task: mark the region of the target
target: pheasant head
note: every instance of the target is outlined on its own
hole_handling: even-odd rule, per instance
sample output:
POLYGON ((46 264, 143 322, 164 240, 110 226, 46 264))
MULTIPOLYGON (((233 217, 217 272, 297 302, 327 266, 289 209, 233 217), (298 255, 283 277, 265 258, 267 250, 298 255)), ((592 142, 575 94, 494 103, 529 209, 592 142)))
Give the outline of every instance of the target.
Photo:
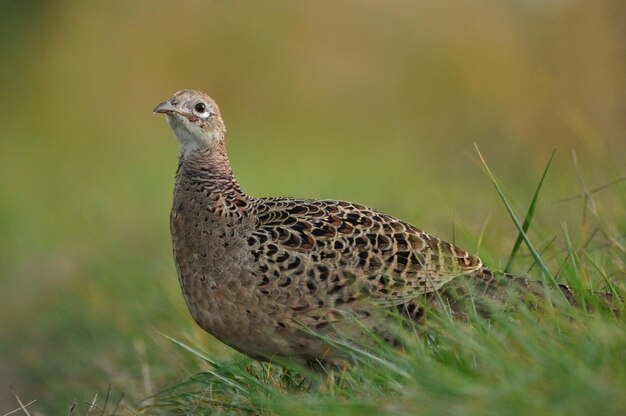
POLYGON ((166 115, 167 121, 174 133, 179 144, 179 153, 183 155, 200 150, 210 150, 222 142, 224 138, 225 128, 219 109, 214 100, 204 93, 196 90, 182 90, 175 93, 173 97, 160 103, 153 109, 153 113, 162 113, 166 115))

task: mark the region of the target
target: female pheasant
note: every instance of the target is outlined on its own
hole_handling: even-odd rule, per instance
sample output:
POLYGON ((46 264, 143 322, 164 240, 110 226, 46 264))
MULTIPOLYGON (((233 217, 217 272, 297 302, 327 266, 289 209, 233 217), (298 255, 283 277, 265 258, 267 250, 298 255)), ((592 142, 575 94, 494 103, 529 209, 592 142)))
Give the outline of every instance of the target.
POLYGON ((415 299, 436 291, 456 277, 467 274, 488 281, 494 277, 482 264, 480 259, 403 221, 362 205, 340 201, 285 198, 256 198, 244 194, 233 175, 224 142, 225 127, 217 105, 208 95, 196 90, 183 90, 155 107, 153 113, 164 113, 179 143, 179 153, 171 218, 171 231, 174 255, 179 281, 190 313, 200 326, 226 344, 256 359, 267 360, 275 356, 312 360, 332 360, 335 353, 320 337, 312 336, 310 331, 324 332, 354 315, 367 321, 380 308, 404 308, 415 314, 415 299))

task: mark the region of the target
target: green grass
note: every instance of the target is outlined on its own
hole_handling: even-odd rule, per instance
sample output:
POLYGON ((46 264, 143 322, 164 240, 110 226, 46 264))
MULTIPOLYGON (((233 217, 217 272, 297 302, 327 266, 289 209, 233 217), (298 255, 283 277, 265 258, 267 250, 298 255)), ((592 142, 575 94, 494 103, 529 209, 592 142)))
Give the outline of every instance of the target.
POLYGON ((461 414, 465 415, 536 414, 623 414, 626 404, 622 394, 626 385, 626 367, 623 362, 626 339, 623 320, 576 310, 548 317, 526 310, 513 318, 506 314, 498 315, 488 322, 477 319, 465 324, 431 316, 428 335, 420 338, 407 336, 402 350, 382 346, 366 353, 349 349, 357 364, 346 370, 332 370, 330 374, 300 373, 271 365, 245 361, 226 364, 206 357, 209 352, 190 352, 209 367, 203 371, 199 367, 196 374, 156 396, 147 412, 159 409, 178 414, 216 414, 223 413, 256 414, 413 414, 461 414))

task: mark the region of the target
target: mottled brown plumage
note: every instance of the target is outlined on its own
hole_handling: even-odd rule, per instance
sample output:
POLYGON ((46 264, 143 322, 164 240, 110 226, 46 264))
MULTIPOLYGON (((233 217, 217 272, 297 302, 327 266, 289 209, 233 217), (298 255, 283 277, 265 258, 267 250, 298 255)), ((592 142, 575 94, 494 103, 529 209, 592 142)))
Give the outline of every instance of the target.
POLYGON ((493 277, 483 266, 480 259, 403 221, 365 206, 342 201, 283 198, 254 198, 243 193, 233 175, 224 145, 224 126, 217 105, 207 94, 191 90, 176 92, 173 98, 158 105, 154 111, 165 114, 179 142, 180 148, 171 215, 171 227, 174 255, 179 279, 188 308, 198 324, 223 342, 254 358, 293 357, 310 360, 335 358, 329 346, 302 328, 324 332, 346 321, 349 316, 373 320, 378 308, 405 308, 415 315, 418 309, 415 300, 438 289, 458 276, 472 274, 485 281, 493 277))

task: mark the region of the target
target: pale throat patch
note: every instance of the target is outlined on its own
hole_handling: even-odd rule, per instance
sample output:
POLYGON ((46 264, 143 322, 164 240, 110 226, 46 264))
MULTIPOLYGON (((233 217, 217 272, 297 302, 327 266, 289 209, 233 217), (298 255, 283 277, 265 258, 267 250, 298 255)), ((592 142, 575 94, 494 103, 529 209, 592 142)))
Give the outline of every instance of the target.
POLYGON ((211 132, 204 131, 200 126, 178 116, 168 114, 166 118, 168 123, 174 134, 179 144, 179 154, 181 155, 201 149, 209 147, 215 139, 214 134, 211 132))

